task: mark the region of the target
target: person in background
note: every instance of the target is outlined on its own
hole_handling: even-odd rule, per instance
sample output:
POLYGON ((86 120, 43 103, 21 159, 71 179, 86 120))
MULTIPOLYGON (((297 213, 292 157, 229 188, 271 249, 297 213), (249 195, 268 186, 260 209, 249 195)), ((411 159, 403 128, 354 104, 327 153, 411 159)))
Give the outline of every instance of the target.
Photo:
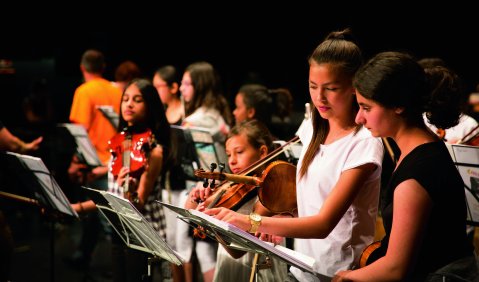
MULTIPOLYGON (((81 125, 86 129, 89 138, 103 166, 101 166, 90 169, 75 156, 73 159, 69 169, 70 178, 80 184, 102 190, 107 190, 108 186, 107 174, 108 170, 108 162, 110 158, 110 153, 108 145, 108 141, 117 133, 116 129, 100 111, 97 107, 104 106, 110 107, 118 114, 122 94, 121 90, 103 77, 106 66, 105 59, 103 53, 97 50, 89 49, 83 53, 80 64, 80 69, 84 78, 84 82, 75 90, 69 118, 72 123, 81 125)), ((91 260, 91 256, 97 243, 99 235, 102 230, 110 229, 97 212, 89 214, 86 218, 82 220, 83 229, 78 249, 72 255, 64 261, 71 266, 81 269, 87 269, 91 260)), ((80 192, 80 201, 86 200, 86 195, 80 192)))
POLYGON ((11 133, 4 125, 0 120, 0 151, 10 151, 19 153, 23 154, 31 152, 37 150, 39 146, 43 139, 41 136, 32 141, 27 143, 11 133))
MULTIPOLYGON (((11 260, 11 257, 13 253, 14 243, 12 232, 2 211, 0 209, 0 281, 9 281, 11 260)), ((37 150, 42 140, 42 136, 29 143, 27 143, 11 133, 1 120, 0 122, 0 151, 10 151, 25 154, 37 150)))
MULTIPOLYGON (((252 119, 236 124, 231 130, 226 141, 226 152, 228 156, 228 164, 234 174, 238 174, 247 169, 256 162, 265 157, 274 149, 273 138, 268 129, 258 120, 252 119)), ((226 246, 218 248, 217 259, 214 281, 247 281, 251 278, 251 273, 256 266, 255 262, 264 263, 262 259, 256 258, 254 253, 248 252, 236 251, 226 246)), ((229 191, 235 191, 237 187, 241 187, 238 192, 245 195, 232 209, 242 214, 247 215, 254 211, 262 215, 273 216, 274 214, 258 203, 258 189, 267 189, 257 187, 248 192, 251 186, 236 183, 228 187, 229 191)), ((270 258, 271 265, 261 269, 256 273, 256 281, 285 281, 287 274, 287 268, 286 264, 275 258, 270 258)), ((190 201, 186 201, 186 208, 203 210, 210 202, 216 198, 216 194, 211 195, 211 188, 203 188, 201 183, 190 192, 190 201)), ((268 164, 264 163, 249 175, 260 175, 268 164)), ((278 187, 266 187, 272 189, 278 187)), ((224 196, 229 197, 228 192, 224 196)))
MULTIPOLYGON (((216 71, 210 63, 206 62, 196 62, 189 65, 184 72, 181 83, 180 90, 185 103, 185 118, 181 126, 187 127, 200 127, 208 129, 214 140, 216 152, 219 157, 219 162, 225 162, 226 158, 224 143, 232 122, 232 118, 228 103, 222 93, 221 82, 219 77, 216 71)), ((193 266, 191 262, 193 251, 195 251, 199 262, 204 281, 207 282, 212 281, 216 262, 216 252, 217 244, 213 241, 194 240, 189 235, 189 224, 178 222, 177 241, 178 251, 186 258, 188 262, 183 264, 185 271, 185 281, 192 281, 192 273, 193 266)), ((187 181, 186 188, 181 195, 180 206, 184 206, 188 198, 189 191, 192 187, 196 187, 196 181, 187 181)), ((209 163, 201 160, 200 167, 210 167, 209 163)))
POLYGON ((273 136, 282 140, 288 139, 292 137, 287 134, 287 120, 291 112, 292 96, 290 92, 285 88, 273 89, 269 89, 262 85, 258 84, 246 84, 241 86, 235 98, 235 108, 233 112, 236 124, 238 124, 245 120, 256 119, 260 121, 272 132, 273 136))
POLYGON ((472 138, 479 133, 479 123, 473 118, 466 114, 467 110, 467 98, 463 83, 457 74, 446 66, 445 62, 439 58, 424 58, 418 61, 430 78, 429 82, 433 90, 431 93, 431 100, 436 100, 435 104, 441 107, 429 110, 423 114, 425 124, 442 139, 446 142, 451 144, 462 143, 472 138), (450 112, 449 108, 453 106, 457 108, 461 113, 458 121, 452 120, 455 125, 446 129, 438 128, 429 122, 431 116, 437 116, 437 114, 430 111, 433 110, 443 113, 441 117, 446 113, 450 112), (435 85, 439 85, 447 81, 451 85, 447 89, 439 88, 434 88, 435 85), (452 93, 446 93, 443 91, 454 92, 452 93))
POLYGON ((469 94, 468 101, 468 111, 469 115, 475 119, 477 121, 479 121, 479 83, 476 87, 475 91, 469 94))
MULTIPOLYGON (((161 199, 161 179, 169 153, 170 141, 170 130, 158 93, 151 83, 145 79, 134 79, 127 87, 122 96, 119 131, 124 129, 134 135, 143 133, 150 129, 152 134, 147 145, 148 149, 144 154, 146 159, 141 169, 131 172, 129 167, 123 167, 117 172, 113 172, 113 163, 121 160, 113 157, 109 163, 109 192, 132 201, 162 238, 166 239, 166 226, 163 209, 155 201, 161 199), (136 192, 136 196, 123 191, 124 185, 128 180, 130 186, 136 192)), ((117 234, 113 233, 113 244, 112 253, 114 281, 140 281, 147 277, 148 259, 148 253, 129 248, 117 234)), ((72 208, 79 213, 96 210, 94 202, 90 200, 83 202, 72 204, 72 208)), ((120 152, 116 146, 122 146, 122 143, 115 143, 114 140, 125 140, 119 132, 111 141, 112 152, 120 152)), ((168 273, 164 274, 165 278, 170 278, 168 273)))
MULTIPOLYGON (((170 65, 158 68, 153 75, 153 84, 156 89, 165 108, 166 117, 170 125, 181 125, 184 118, 184 108, 179 89, 179 76, 175 67, 170 65)), ((183 169, 181 165, 181 161, 183 150, 182 145, 176 140, 177 136, 172 133, 171 152, 171 156, 170 161, 165 165, 166 173, 163 179, 162 201, 176 206, 180 206, 180 196, 186 187, 186 177, 183 169)), ((176 242, 177 224, 180 220, 175 213, 165 208, 165 215, 167 228, 166 231, 166 241, 173 249, 177 250, 176 242)), ((173 280, 177 282, 181 282, 185 280, 183 266, 172 264, 172 270, 173 280)))
POLYGON ((122 93, 125 89, 126 85, 128 85, 130 81, 131 81, 136 78, 140 78, 141 76, 141 71, 137 64, 130 60, 126 60, 119 64, 115 70, 114 77, 115 81, 111 83, 119 88, 122 93))
MULTIPOLYGON (((253 214, 249 219, 243 215, 224 208, 206 209, 205 213, 235 225, 243 230, 258 233, 267 240, 270 235, 295 238, 293 249, 314 259, 318 262, 313 269, 320 274, 332 277, 337 271, 356 267, 362 250, 373 242, 380 188, 381 165, 383 157, 383 146, 380 139, 372 137, 370 132, 364 127, 355 123, 355 116, 358 110, 352 78, 363 62, 360 49, 351 39, 351 30, 346 30, 331 32, 326 38, 313 52, 309 60, 309 88, 311 100, 315 107, 310 120, 304 124, 299 135, 303 147, 297 167, 296 189, 298 216, 293 218, 259 217, 253 214)), ((292 274, 291 281, 319 281, 318 277, 294 267, 290 268, 292 274)))
POLYGON ((185 111, 180 92, 179 91, 179 85, 180 83, 177 70, 174 66, 169 65, 158 68, 155 72, 153 76, 153 84, 157 90, 160 96, 162 102, 166 109, 165 110, 167 118, 169 123, 173 125, 181 125, 185 115, 184 111, 185 111))
POLYGON ((358 70, 354 79, 357 101, 361 107, 356 117, 356 122, 370 129, 373 136, 392 137, 402 153, 386 190, 384 201, 381 206, 386 235, 381 241, 380 247, 376 249, 376 260, 359 269, 339 271, 332 281, 447 281, 476 281, 479 276, 471 242, 466 238, 466 206, 463 181, 444 143, 424 125, 423 112, 429 112, 428 118, 436 127, 445 129, 456 124, 461 113, 457 105, 449 105, 447 113, 435 111, 442 101, 432 98, 431 91, 452 95, 457 94, 449 88, 454 87, 447 69, 442 68, 444 79, 436 80, 437 72, 432 77, 434 82, 429 84, 431 77, 410 55, 398 52, 384 52, 376 55, 358 70), (442 246, 439 253, 437 247, 442 246))

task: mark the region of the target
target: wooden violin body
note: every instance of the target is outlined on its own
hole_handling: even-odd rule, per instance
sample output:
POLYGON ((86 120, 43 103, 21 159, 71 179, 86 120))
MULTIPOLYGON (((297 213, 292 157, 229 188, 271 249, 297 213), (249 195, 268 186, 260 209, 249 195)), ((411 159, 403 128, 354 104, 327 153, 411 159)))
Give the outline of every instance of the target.
POLYGON ((263 205, 272 212, 276 214, 287 213, 293 215, 297 209, 296 192, 296 167, 289 163, 282 161, 274 161, 263 171, 262 176, 263 182, 259 191, 258 194, 259 199, 263 205))

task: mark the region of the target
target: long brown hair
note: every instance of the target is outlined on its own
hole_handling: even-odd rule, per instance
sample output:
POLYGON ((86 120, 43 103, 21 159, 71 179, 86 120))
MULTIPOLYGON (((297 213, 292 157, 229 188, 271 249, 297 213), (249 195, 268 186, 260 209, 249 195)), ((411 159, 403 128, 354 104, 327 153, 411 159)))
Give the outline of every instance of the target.
MULTIPOLYGON (((350 77, 352 82, 353 76, 362 64, 363 60, 361 50, 352 40, 352 36, 350 28, 341 31, 331 32, 322 43, 320 43, 309 58, 309 64, 326 64, 331 65, 335 72, 342 75, 350 77)), ((300 178, 305 175, 316 154, 319 152, 320 145, 323 144, 330 130, 328 120, 322 118, 317 110, 312 111, 313 133, 312 139, 302 161, 302 164, 299 173, 300 178)), ((358 106, 354 99, 353 106, 357 113, 358 106)), ((360 126, 355 130, 359 130, 360 126)))
POLYGON ((185 72, 189 72, 194 88, 194 95, 191 102, 186 103, 186 109, 185 107, 186 116, 190 115, 197 109, 203 106, 207 108, 213 108, 219 111, 219 112, 229 126, 232 124, 232 115, 227 101, 222 92, 221 81, 219 75, 210 63, 206 62, 197 62, 192 64, 191 64, 186 68, 185 72))

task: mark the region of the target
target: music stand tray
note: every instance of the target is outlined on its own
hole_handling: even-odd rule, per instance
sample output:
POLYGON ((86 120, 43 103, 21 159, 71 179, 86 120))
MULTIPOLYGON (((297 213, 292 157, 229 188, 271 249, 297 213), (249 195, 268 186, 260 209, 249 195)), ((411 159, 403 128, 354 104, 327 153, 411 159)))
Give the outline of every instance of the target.
POLYGON ((82 160, 80 160, 90 167, 98 167, 103 165, 97 153, 95 148, 91 142, 89 138, 88 134, 83 126, 78 124, 68 123, 62 123, 57 126, 65 127, 75 139, 77 147, 77 153, 82 160))
POLYGON ((158 203, 180 215, 178 217, 188 223, 193 223, 203 227, 207 235, 220 243, 226 243, 230 247, 263 255, 276 257, 283 261, 300 269, 316 276, 322 281, 330 281, 332 278, 314 271, 313 267, 316 262, 313 258, 279 245, 274 246, 273 244, 263 241, 249 233, 240 229, 233 225, 210 216, 197 210, 180 208, 163 202, 157 201, 158 203), (221 237, 219 241, 217 237, 221 237))
POLYGON ((41 158, 10 152, 5 152, 2 157, 6 163, 9 170, 11 169, 13 174, 17 174, 23 184, 31 189, 31 191, 41 207, 45 208, 47 211, 59 214, 66 215, 73 217, 78 218, 78 214, 72 209, 69 201, 56 181, 44 163, 41 158))
POLYGON ((90 197, 95 203, 101 213, 109 222, 113 228, 126 245, 130 248, 149 253, 155 256, 160 257, 168 261, 177 265, 181 265, 185 260, 184 258, 169 246, 159 234, 135 207, 131 202, 115 195, 109 192, 92 189, 87 187, 83 187, 87 192, 90 197))

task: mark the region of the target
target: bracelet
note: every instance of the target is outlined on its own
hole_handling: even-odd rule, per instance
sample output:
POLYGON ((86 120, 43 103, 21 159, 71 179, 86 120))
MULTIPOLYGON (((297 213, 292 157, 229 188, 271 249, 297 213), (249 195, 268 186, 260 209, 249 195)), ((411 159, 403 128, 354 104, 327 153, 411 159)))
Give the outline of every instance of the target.
POLYGON ((81 202, 79 202, 80 210, 80 212, 84 212, 84 209, 81 202))

